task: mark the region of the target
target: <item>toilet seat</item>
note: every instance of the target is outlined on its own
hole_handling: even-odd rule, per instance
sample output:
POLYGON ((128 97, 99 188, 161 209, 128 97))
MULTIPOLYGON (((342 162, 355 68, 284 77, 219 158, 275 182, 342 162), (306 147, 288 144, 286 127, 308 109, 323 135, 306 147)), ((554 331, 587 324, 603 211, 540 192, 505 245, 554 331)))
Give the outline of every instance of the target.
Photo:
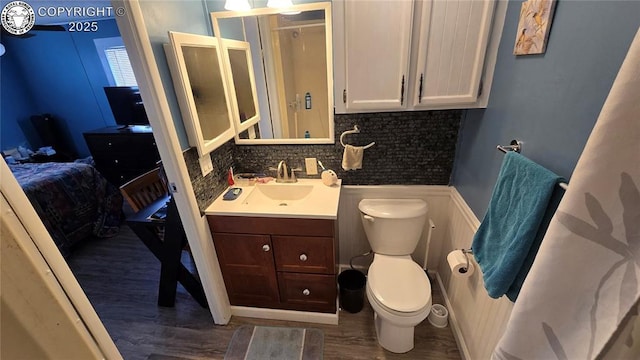
POLYGON ((374 260, 368 271, 368 277, 367 285, 375 301, 382 307, 388 311, 398 316, 412 316, 422 311, 431 304, 431 287, 430 282, 423 269, 411 259, 410 255, 400 256, 392 256, 375 254, 374 260))

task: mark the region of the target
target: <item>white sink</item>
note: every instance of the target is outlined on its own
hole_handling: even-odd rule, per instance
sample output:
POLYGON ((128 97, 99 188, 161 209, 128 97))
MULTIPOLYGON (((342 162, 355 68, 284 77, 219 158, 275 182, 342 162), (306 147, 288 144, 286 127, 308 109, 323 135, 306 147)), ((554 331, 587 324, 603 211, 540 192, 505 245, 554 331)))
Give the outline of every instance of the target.
POLYGON ((224 201, 220 195, 205 211, 206 214, 213 215, 248 216, 271 217, 314 218, 336 219, 340 193, 341 180, 334 186, 325 186, 320 179, 298 179, 297 183, 277 183, 273 181, 266 184, 257 184, 253 186, 244 186, 241 194, 235 201, 224 201))
POLYGON ((273 185, 267 184, 257 184, 254 188, 251 193, 242 204, 248 205, 261 204, 270 205, 285 206, 294 205, 299 203, 310 195, 314 187, 313 185, 306 185, 296 183, 292 184, 277 184, 273 185))

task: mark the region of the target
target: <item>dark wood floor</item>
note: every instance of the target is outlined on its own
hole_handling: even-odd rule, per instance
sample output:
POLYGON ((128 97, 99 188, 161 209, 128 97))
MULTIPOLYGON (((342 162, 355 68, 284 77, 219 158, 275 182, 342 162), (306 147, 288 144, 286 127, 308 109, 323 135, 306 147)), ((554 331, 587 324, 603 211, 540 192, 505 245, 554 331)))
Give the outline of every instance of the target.
MULTIPOLYGON (((76 250, 69 260, 70 266, 121 353, 125 359, 222 359, 235 329, 244 324, 280 326, 309 327, 323 329, 325 342, 324 359, 461 359, 449 326, 443 329, 432 327, 426 320, 416 328, 414 350, 406 354, 394 354, 384 350, 377 343, 373 321, 373 312, 367 303, 359 314, 340 313, 340 325, 325 325, 234 317, 227 326, 214 325, 209 311, 200 307, 180 285, 175 308, 163 308, 156 305, 158 284, 159 262, 127 227, 123 226, 121 234, 115 238, 91 240, 76 250)), ((433 286, 433 303, 443 303, 442 297, 437 286, 433 286)), ((185 253, 185 262, 190 260, 185 253)))

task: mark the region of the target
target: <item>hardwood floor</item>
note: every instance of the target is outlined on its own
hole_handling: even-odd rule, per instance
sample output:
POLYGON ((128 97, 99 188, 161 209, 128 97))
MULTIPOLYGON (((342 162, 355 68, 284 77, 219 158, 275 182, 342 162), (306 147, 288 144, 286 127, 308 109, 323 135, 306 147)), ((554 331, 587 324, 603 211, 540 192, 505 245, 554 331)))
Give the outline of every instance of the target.
MULTIPOLYGON (((441 329, 433 327, 426 320, 415 329, 415 349, 406 354, 394 354, 384 350, 377 343, 373 321, 373 312, 365 300, 365 308, 357 314, 341 312, 339 325, 326 325, 235 317, 225 326, 214 325, 209 311, 200 307, 180 285, 178 290, 175 308, 164 308, 156 306, 160 263, 127 226, 123 226, 119 236, 109 239, 96 239, 89 241, 77 249, 68 261, 70 266, 121 353, 125 359, 223 359, 228 345, 235 330, 243 324, 256 325, 305 327, 322 329, 324 334, 324 359, 461 359, 450 328, 441 329)), ((444 303, 438 287, 433 284, 433 303, 444 303)), ((184 253, 184 262, 189 264, 190 258, 184 253)))

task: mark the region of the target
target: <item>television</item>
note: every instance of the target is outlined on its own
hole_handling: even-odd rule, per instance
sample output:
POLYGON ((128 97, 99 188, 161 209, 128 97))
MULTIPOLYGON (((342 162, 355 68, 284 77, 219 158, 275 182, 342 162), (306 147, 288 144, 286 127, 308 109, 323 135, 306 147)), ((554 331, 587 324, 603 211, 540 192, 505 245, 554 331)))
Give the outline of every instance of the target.
POLYGON ((121 86, 119 87, 104 87, 104 90, 114 117, 116 124, 120 125, 124 128, 133 125, 148 125, 149 123, 140 93, 137 87, 131 87, 121 86))

